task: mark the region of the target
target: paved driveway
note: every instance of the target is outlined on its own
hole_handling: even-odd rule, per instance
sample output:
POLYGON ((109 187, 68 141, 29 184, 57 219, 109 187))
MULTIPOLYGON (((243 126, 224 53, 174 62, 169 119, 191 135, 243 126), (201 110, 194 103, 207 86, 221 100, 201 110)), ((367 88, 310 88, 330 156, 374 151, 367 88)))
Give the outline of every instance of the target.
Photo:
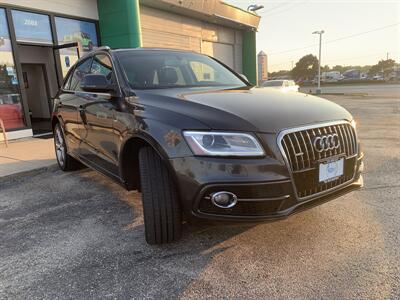
POLYGON ((159 248, 144 243, 142 214, 139 193, 128 193, 108 179, 92 171, 87 170, 71 173, 49 170, 36 175, 0 183, 0 298, 123 298, 217 298, 314 299, 379 299, 400 299, 400 146, 400 111, 398 99, 355 97, 330 97, 345 106, 357 117, 360 135, 366 155, 365 189, 350 194, 282 221, 251 226, 209 227, 185 225, 183 241, 159 248))

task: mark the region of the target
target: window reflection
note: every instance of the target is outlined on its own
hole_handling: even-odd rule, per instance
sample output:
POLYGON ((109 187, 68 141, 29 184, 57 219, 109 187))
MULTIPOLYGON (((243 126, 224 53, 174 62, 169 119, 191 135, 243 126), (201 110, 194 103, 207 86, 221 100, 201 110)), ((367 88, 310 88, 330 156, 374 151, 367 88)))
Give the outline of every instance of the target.
POLYGON ((11 44, 6 17, 4 9, 0 9, 0 118, 3 120, 6 130, 23 128, 25 125, 23 110, 21 103, 21 98, 14 62, 11 44))
POLYGON ((15 31, 17 41, 22 42, 34 43, 47 44, 53 44, 53 41, 51 33, 50 22, 49 16, 47 15, 40 14, 16 10, 12 10, 12 15, 15 31))
MULTIPOLYGON (((95 23, 59 17, 55 17, 55 21, 58 41, 59 45, 67 44, 77 42, 80 53, 82 57, 84 53, 92 50, 98 46, 98 41, 95 23)), ((60 49, 60 58, 62 69, 64 78, 71 66, 73 66, 78 59, 78 55, 77 48, 73 47, 70 48, 60 49)))

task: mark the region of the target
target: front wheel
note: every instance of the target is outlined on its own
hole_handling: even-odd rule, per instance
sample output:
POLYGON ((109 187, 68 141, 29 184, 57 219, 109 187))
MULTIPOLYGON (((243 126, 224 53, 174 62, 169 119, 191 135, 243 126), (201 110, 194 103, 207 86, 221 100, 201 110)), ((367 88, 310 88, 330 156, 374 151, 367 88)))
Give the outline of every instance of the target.
POLYGON ((54 130, 54 141, 56 157, 58 165, 62 171, 70 171, 80 169, 81 165, 77 160, 70 156, 67 152, 66 144, 63 132, 60 124, 56 124, 54 130))
POLYGON ((181 230, 182 214, 178 198, 176 187, 165 164, 157 153, 150 147, 145 147, 140 149, 139 154, 140 175, 142 195, 145 229, 145 235, 147 243, 152 244, 162 244, 172 242, 178 240, 181 235, 181 230))

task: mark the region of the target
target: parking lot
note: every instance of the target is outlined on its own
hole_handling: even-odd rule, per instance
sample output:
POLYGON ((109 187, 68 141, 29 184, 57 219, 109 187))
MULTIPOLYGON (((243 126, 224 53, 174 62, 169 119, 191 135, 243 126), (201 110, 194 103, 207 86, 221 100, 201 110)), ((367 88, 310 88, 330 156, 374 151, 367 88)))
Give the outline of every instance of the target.
POLYGON ((397 92, 389 95, 361 96, 325 96, 350 110, 357 120, 359 134, 365 154, 365 188, 282 221, 255 225, 215 226, 185 225, 183 238, 180 242, 165 246, 150 246, 145 243, 140 194, 126 191, 105 177, 89 170, 66 173, 54 169, 0 183, 0 298, 152 298, 209 298, 322 299, 400 299, 400 293, 400 101, 397 92))

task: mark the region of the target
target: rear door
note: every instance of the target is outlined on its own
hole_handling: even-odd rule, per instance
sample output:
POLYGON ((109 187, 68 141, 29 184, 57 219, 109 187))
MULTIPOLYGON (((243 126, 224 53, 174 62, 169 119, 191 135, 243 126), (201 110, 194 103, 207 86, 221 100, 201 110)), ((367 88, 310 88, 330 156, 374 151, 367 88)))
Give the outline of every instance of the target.
POLYGON ((87 74, 89 74, 92 61, 92 57, 89 57, 84 60, 78 63, 73 72, 70 80, 69 89, 71 96, 70 104, 76 109, 76 122, 71 127, 71 131, 73 135, 79 142, 79 155, 81 155, 82 147, 85 148, 86 138, 86 132, 84 124, 86 121, 84 116, 82 112, 82 107, 85 103, 85 100, 81 93, 80 84, 83 78, 87 74))
POLYGON ((55 100, 59 103, 57 112, 63 123, 64 132, 68 149, 71 154, 78 157, 80 151, 79 149, 83 140, 82 121, 79 115, 79 108, 82 104, 82 100, 75 93, 74 88, 79 85, 80 80, 90 71, 91 58, 81 61, 68 75, 67 79, 58 96, 55 100))

